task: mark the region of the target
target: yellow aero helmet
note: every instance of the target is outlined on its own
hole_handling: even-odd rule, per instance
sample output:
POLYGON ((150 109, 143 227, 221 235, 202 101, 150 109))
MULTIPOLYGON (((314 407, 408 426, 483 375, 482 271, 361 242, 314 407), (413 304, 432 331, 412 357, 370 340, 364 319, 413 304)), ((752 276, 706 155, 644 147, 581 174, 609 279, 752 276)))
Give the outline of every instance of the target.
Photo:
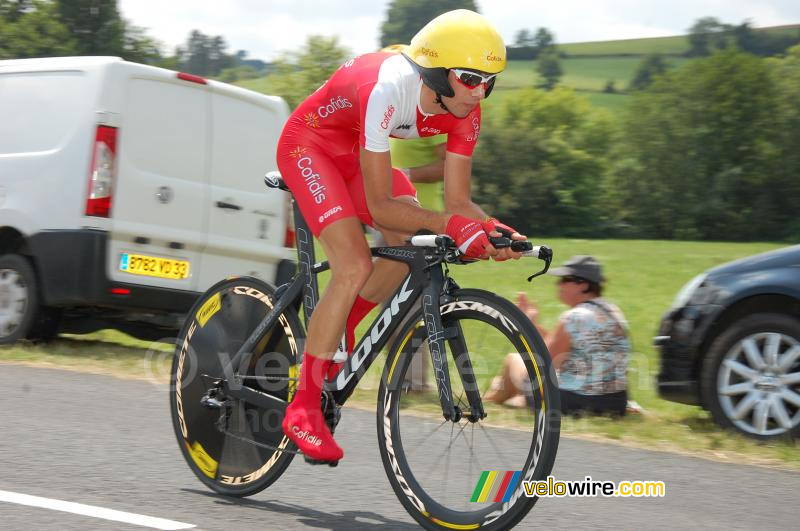
POLYGON ((491 74, 497 74, 506 68, 506 49, 502 38, 496 29, 480 14, 464 9, 460 9, 445 13, 433 19, 415 35, 405 53, 417 65, 424 68, 459 68, 475 70, 491 74))
POLYGON ((382 52, 396 53, 400 53, 405 52, 408 48, 408 44, 392 44, 385 47, 380 50, 382 52))

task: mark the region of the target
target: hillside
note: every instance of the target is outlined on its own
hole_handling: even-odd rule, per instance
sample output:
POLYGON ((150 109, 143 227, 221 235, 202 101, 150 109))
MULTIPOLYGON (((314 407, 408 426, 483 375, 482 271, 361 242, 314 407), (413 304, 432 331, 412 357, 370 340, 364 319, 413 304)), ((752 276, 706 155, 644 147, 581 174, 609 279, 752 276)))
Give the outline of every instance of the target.
MULTIPOLYGON (((560 51, 570 57, 593 56, 640 56, 655 53, 677 56, 686 53, 689 49, 689 41, 687 35, 617 40, 606 41, 585 42, 558 44, 560 51)), ((755 28, 756 31, 777 35, 797 35, 800 30, 800 24, 759 28, 755 28)))

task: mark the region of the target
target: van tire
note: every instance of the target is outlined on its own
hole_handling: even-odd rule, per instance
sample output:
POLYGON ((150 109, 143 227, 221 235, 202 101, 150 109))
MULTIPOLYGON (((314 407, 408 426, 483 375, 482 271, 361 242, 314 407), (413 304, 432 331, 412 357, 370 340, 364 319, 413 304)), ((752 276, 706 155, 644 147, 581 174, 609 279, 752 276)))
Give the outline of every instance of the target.
POLYGON ((0 345, 14 343, 21 339, 26 338, 32 330, 40 308, 37 282, 35 273, 31 264, 25 257, 15 254, 0 255, 0 345))
POLYGON ((54 339, 58 336, 59 329, 61 322, 62 310, 59 308, 39 306, 39 310, 27 336, 27 338, 35 342, 40 343, 48 342, 54 339))

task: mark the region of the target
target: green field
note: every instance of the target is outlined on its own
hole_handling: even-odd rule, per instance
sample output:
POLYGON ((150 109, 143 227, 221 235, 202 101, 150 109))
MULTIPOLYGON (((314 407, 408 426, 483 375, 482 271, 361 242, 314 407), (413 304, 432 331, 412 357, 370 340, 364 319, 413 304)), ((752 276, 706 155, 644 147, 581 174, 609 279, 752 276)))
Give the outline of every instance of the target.
POLYGON ((668 37, 662 37, 618 40, 614 41, 583 42, 579 43, 558 44, 558 48, 562 53, 572 56, 584 56, 589 55, 593 56, 612 55, 640 55, 656 53, 668 55, 678 55, 686 52, 690 49, 688 38, 684 36, 672 36, 668 37))
MULTIPOLYGON (((620 421, 598 418, 565 421, 565 434, 612 439, 641 446, 690 452, 717 458, 779 463, 800 469, 800 454, 797 443, 785 442, 759 444, 738 435, 720 430, 711 422, 708 414, 699 408, 664 401, 657 396, 654 380, 659 368, 657 354, 651 343, 660 319, 683 284, 703 270, 730 260, 779 247, 770 243, 730 243, 553 239, 546 241, 554 249, 557 265, 573 254, 592 254, 602 262, 609 280, 605 296, 620 305, 629 322, 634 348, 628 375, 632 397, 646 409, 646 415, 628 417, 620 421)), ((48 364, 130 377, 167 381, 171 356, 171 347, 134 340, 115 331, 104 331, 86 336, 66 336, 46 345, 22 345, 0 349, 0 361, 48 364)), ((544 325, 551 328, 565 307, 558 302, 553 277, 542 277, 529 284, 525 279, 540 265, 538 261, 523 259, 504 263, 481 263, 451 268, 451 273, 462 287, 483 287, 510 299, 521 290, 538 303, 544 325)), ((357 403, 364 407, 374 407, 374 386, 355 395, 357 403)), ((382 356, 371 370, 364 383, 375 382, 382 367, 382 356)), ((502 360, 499 356, 489 364, 496 368, 502 360)))
MULTIPOLYGON (((642 59, 641 57, 581 57, 562 59, 561 64, 564 73, 560 81, 561 85, 574 89, 586 97, 594 107, 606 109, 614 113, 621 113, 626 106, 630 96, 624 93, 628 88, 642 59), (610 94, 603 92, 609 81, 613 82, 616 93, 610 94)), ((541 79, 536 71, 536 61, 510 61, 506 70, 498 79, 495 91, 487 104, 495 104, 497 100, 502 100, 512 96, 518 89, 540 85, 541 79)), ((671 68, 677 68, 686 63, 688 58, 669 57, 667 61, 671 68)))
MULTIPOLYGON (((642 60, 640 57, 600 57, 596 58, 566 58, 561 61, 562 68, 564 73, 559 84, 578 90, 595 91, 602 91, 609 80, 614 81, 618 90, 623 90, 627 88, 642 60)), ((508 89, 528 87, 540 83, 540 78, 536 70, 536 61, 510 61, 506 70, 498 78, 497 89, 508 89)), ((689 60, 684 58, 670 58, 666 61, 670 67, 675 68, 684 64, 689 60)))
MULTIPOLYGON (((559 51, 569 56, 586 56, 643 55, 657 53, 667 55, 683 55, 691 48, 687 35, 674 36, 603 41, 558 44, 559 51)), ((766 28, 758 28, 755 30, 776 35, 785 35, 796 36, 800 29, 800 25, 779 26, 766 28)))

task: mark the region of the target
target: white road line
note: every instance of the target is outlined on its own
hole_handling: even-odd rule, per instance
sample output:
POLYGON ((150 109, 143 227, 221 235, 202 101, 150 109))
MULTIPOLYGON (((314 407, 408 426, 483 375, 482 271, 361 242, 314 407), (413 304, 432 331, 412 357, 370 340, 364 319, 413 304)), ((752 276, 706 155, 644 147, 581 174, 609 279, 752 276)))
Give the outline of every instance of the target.
POLYGON ((194 525, 185 523, 104 508, 59 500, 23 494, 0 490, 0 502, 7 502, 65 512, 86 516, 136 525, 163 530, 176 530, 194 528, 194 525))

